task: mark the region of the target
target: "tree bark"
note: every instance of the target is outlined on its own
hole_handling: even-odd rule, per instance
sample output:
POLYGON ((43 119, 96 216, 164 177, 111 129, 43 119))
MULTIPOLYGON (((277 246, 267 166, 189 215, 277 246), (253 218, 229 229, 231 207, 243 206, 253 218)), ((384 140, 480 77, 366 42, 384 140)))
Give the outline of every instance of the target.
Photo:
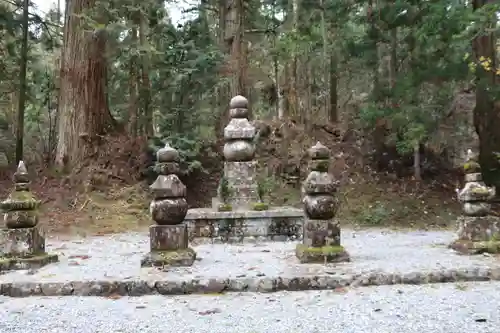
MULTIPOLYGON (((149 53, 143 51, 141 58, 142 62, 141 67, 141 83, 142 85, 140 90, 143 109, 143 115, 142 119, 143 129, 143 133, 149 138, 154 135, 153 124, 153 111, 151 107, 151 85, 149 76, 150 68, 150 64, 149 53)), ((140 12, 139 40, 140 45, 143 50, 148 49, 147 48, 147 24, 148 18, 144 12, 140 12)))
POLYGON ((104 30, 90 31, 84 26, 80 16, 97 4, 95 0, 72 0, 67 3, 67 15, 65 24, 64 45, 61 61, 61 83, 59 101, 59 134, 56 153, 56 164, 66 169, 77 167, 97 150, 102 136, 115 130, 116 123, 109 111, 106 92, 107 80, 107 64, 105 56, 106 44, 106 34, 104 30))
MULTIPOLYGON (((497 68, 495 44, 496 40, 494 32, 490 32, 477 36, 473 41, 473 48, 475 57, 477 62, 482 57, 491 60, 491 70, 487 71, 479 64, 477 67, 476 105, 473 112, 475 127, 479 137, 479 158, 485 182, 498 188, 500 184, 500 169, 499 160, 497 156, 500 145, 500 119, 499 115, 500 111, 500 107, 495 102, 495 96, 493 96, 493 92, 498 80, 494 69, 497 68)), ((494 3, 495 0, 474 0, 472 4, 475 11, 490 3, 494 3)), ((489 28, 494 29, 496 22, 491 22, 489 28)))

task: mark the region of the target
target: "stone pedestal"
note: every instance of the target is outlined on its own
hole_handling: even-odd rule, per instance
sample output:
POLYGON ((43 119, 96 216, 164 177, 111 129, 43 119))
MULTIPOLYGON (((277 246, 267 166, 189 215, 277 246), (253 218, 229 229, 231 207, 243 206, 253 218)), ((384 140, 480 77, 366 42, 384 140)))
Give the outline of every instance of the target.
POLYGON ((233 208, 233 210, 242 209, 251 209, 252 205, 260 201, 258 193, 258 188, 256 176, 257 174, 257 161, 245 161, 241 162, 224 162, 224 174, 227 180, 230 191, 227 201, 233 208))
POLYGON ((453 242, 449 247, 462 254, 496 253, 500 253, 500 217, 488 215, 490 216, 460 216, 457 221, 458 227, 458 239, 453 242))
POLYGON ((349 255, 345 249, 341 246, 340 239, 340 228, 337 222, 333 219, 323 220, 305 218, 303 234, 303 243, 298 245, 296 249, 296 255, 301 263, 313 263, 334 262, 342 262, 349 261, 349 255))
POLYGON ((21 269, 33 269, 38 268, 50 263, 58 261, 58 256, 54 254, 47 254, 45 251, 45 236, 43 230, 38 226, 29 228, 5 229, 0 229, 0 271, 4 270, 21 269))
POLYGON ((151 252, 144 257, 141 262, 141 266, 145 267, 160 266, 191 266, 194 262, 196 258, 196 254, 194 250, 188 247, 188 232, 186 224, 180 225, 154 225, 150 226, 150 248, 151 252))

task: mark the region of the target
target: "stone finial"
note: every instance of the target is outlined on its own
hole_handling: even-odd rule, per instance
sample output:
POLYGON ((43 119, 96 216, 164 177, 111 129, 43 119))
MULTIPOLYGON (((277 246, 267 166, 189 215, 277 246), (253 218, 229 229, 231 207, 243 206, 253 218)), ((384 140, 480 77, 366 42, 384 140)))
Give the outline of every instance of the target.
POLYGON ((157 161, 160 163, 175 162, 179 162, 179 154, 177 150, 173 148, 167 143, 166 142, 165 146, 157 151, 157 161))
POLYGON ((36 226, 38 222, 38 209, 41 202, 29 191, 29 177, 26 166, 23 161, 20 161, 17 169, 13 176, 14 182, 14 188, 9 197, 0 204, 1 209, 5 212, 4 221, 7 228, 30 228, 36 226))
POLYGON ((28 183, 29 181, 29 177, 27 169, 23 161, 21 160, 19 163, 16 171, 13 178, 15 183, 28 183))
POLYGON ((339 207, 339 201, 336 195, 337 187, 337 183, 334 179, 328 172, 330 153, 328 148, 319 142, 308 150, 309 156, 311 157, 310 166, 310 172, 303 184, 302 191, 304 195, 303 199, 305 218, 303 236, 303 244, 299 244, 296 249, 296 255, 301 262, 332 262, 349 261, 349 256, 340 244, 340 229, 337 222, 334 219, 339 207))
POLYGON ((239 162, 253 160, 255 153, 255 147, 253 140, 256 134, 256 128, 247 120, 248 114, 248 100, 242 96, 236 96, 231 100, 230 107, 230 117, 232 118, 224 130, 224 138, 226 142, 223 150, 226 161, 239 162))

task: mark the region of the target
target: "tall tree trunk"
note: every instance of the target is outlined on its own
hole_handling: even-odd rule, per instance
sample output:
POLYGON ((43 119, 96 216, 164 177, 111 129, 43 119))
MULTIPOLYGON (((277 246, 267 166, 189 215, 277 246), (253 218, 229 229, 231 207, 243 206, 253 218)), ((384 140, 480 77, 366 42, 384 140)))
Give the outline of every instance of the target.
MULTIPOLYGON (((129 77, 129 105, 127 117, 128 129, 129 134, 134 138, 137 137, 138 129, 138 98, 137 61, 136 57, 132 56, 130 60, 129 77)), ((133 27, 131 30, 131 34, 132 44, 137 47, 137 28, 133 27)))
MULTIPOLYGON (((496 74, 494 69, 497 68, 496 59, 496 52, 495 48, 496 42, 495 34, 491 32, 477 36, 473 41, 473 48, 475 57, 477 62, 482 57, 491 60, 490 71, 486 71, 481 65, 477 65, 477 74, 476 105, 474 109, 474 124, 479 137, 479 157, 485 182, 500 188, 500 167, 497 155, 500 147, 500 106, 495 101, 493 94, 494 89, 498 84, 496 74)), ((496 2, 493 0, 474 0, 472 4, 474 12, 488 4, 496 2)), ((493 31, 495 27, 496 22, 493 18, 488 27, 493 31)))
POLYGON ((337 63, 336 50, 332 50, 332 53, 330 57, 329 72, 329 109, 328 117, 330 122, 338 122, 338 67, 337 63))
MULTIPOLYGON (((142 85, 140 90, 141 94, 141 98, 143 110, 143 117, 142 121, 143 125, 143 132, 148 138, 154 136, 153 123, 153 111, 151 105, 151 85, 149 76, 150 68, 150 64, 149 55, 147 52, 143 51, 141 59, 142 60, 141 67, 141 83, 142 85)), ((147 23, 148 19, 147 14, 141 11, 140 17, 139 36, 139 42, 142 50, 147 50, 147 30, 148 26, 147 23)))
POLYGON ((107 80, 107 65, 105 56, 106 42, 106 34, 104 30, 90 32, 86 30, 80 17, 89 9, 95 6, 97 0, 70 0, 67 5, 68 12, 65 24, 64 45, 61 62, 62 68, 61 72, 59 133, 56 155, 56 164, 62 167, 70 168, 79 166, 85 158, 89 157, 97 151, 100 137, 116 129, 116 123, 109 111, 106 92, 107 80))
POLYGON ((16 132, 16 163, 23 159, 24 124, 24 120, 26 96, 26 78, 28 55, 28 29, 29 21, 28 23, 29 9, 29 0, 24 0, 23 9, 23 34, 21 56, 20 61, 19 98, 17 123, 16 132))

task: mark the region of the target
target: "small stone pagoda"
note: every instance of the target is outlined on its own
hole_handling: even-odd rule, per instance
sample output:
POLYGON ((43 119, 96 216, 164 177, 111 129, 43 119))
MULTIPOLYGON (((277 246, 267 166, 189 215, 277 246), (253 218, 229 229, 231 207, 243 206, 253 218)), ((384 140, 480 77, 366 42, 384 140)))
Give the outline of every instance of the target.
POLYGON ((230 102, 230 110, 229 114, 231 119, 229 123, 224 130, 224 138, 226 142, 224 146, 223 153, 225 158, 224 169, 224 175, 219 188, 219 198, 224 204, 229 206, 227 210, 244 210, 249 209, 260 200, 258 192, 257 177, 257 161, 254 160, 255 152, 255 146, 253 142, 256 131, 255 127, 248 121, 248 100, 242 96, 234 96, 230 102))
POLYGON ((186 188, 177 175, 180 171, 179 166, 179 153, 167 143, 164 148, 157 151, 157 163, 155 167, 156 171, 159 175, 156 180, 150 187, 152 191, 154 198, 150 206, 150 211, 153 219, 157 224, 150 226, 150 252, 141 260, 141 267, 162 266, 191 266, 194 262, 196 258, 196 252, 188 246, 188 232, 187 227, 184 222, 188 209, 188 204, 186 200, 186 188))
POLYGON ((303 199, 305 218, 303 229, 303 243, 296 246, 296 255, 301 263, 320 263, 343 262, 351 260, 349 255, 341 245, 340 240, 340 228, 338 223, 335 219, 339 206, 339 201, 336 195, 337 187, 337 183, 328 172, 330 161, 330 150, 319 142, 307 151, 311 159, 309 167, 310 172, 303 184, 303 199))
POLYGON ((14 174, 14 189, 6 200, 0 203, 0 207, 4 213, 4 228, 0 230, 0 271, 4 270, 23 269, 33 269, 38 268, 50 263, 58 261, 58 256, 53 254, 47 254, 45 251, 45 233, 38 224, 39 219, 38 210, 41 203, 33 194, 30 190, 30 185, 29 176, 24 162, 20 160, 17 170, 14 174))
POLYGON ((482 180, 481 167, 476 156, 469 150, 467 156, 467 160, 464 165, 465 177, 465 184, 463 189, 457 191, 458 199, 463 205, 463 215, 458 218, 458 239, 449 246, 458 252, 463 254, 496 253, 500 253, 500 217, 491 215, 491 207, 490 200, 494 198, 496 194, 494 188, 487 187, 482 180))

